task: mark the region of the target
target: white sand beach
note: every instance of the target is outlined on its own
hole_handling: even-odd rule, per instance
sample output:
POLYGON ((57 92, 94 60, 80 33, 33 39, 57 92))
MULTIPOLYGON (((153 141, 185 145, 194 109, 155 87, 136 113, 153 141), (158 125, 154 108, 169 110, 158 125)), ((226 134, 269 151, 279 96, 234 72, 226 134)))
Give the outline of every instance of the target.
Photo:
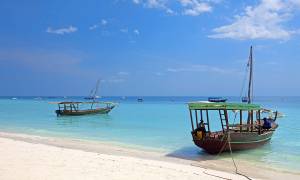
MULTIPOLYGON (((131 180, 140 179, 147 180, 170 179, 174 180, 193 179, 246 179, 248 178, 228 172, 208 169, 201 165, 191 161, 168 157, 158 152, 150 152, 139 150, 126 148, 100 143, 60 138, 52 138, 0 132, 0 179, 6 180, 49 179, 102 179, 113 180, 126 179, 131 180)), ((256 177, 252 176, 250 178, 273 179, 280 179, 284 177, 291 179, 296 179, 300 177, 300 174, 289 174, 281 172, 269 171, 267 175, 263 172, 255 173, 256 169, 248 168, 250 176, 256 174, 256 177)))

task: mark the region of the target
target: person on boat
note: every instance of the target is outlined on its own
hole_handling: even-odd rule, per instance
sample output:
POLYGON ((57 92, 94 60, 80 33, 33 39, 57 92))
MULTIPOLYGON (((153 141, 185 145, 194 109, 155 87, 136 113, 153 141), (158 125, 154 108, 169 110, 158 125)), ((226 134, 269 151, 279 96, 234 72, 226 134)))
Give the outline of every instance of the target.
POLYGON ((272 128, 272 119, 263 118, 264 123, 263 124, 263 129, 268 129, 272 128))
POLYGON ((199 139, 203 139, 204 138, 206 134, 206 130, 203 121, 202 123, 201 121, 200 126, 197 130, 197 136, 199 139))

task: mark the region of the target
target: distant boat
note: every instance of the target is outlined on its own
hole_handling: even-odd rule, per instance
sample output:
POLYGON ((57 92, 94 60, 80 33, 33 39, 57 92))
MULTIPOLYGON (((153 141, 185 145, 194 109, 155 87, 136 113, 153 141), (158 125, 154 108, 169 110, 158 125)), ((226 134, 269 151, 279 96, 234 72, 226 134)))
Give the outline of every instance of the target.
POLYGON ((242 97, 242 102, 248 102, 248 97, 242 97))
POLYGON ((137 100, 138 102, 142 102, 145 101, 141 98, 138 98, 137 100))
POLYGON ((13 97, 14 98, 10 98, 13 100, 17 100, 17 98, 13 97))
POLYGON ((226 98, 220 97, 209 97, 208 100, 210 102, 225 102, 228 100, 226 98))
POLYGON ((100 98, 100 96, 95 95, 98 93, 100 81, 98 78, 95 88, 92 89, 89 96, 85 97, 84 98, 84 99, 89 100, 95 100, 100 98))
POLYGON ((87 96, 89 97, 84 97, 84 99, 88 100, 92 100, 99 99, 101 97, 99 96, 87 96))
POLYGON ((281 114, 261 107, 260 105, 252 104, 253 92, 252 94, 253 80, 253 70, 252 45, 250 51, 249 61, 247 66, 249 67, 249 78, 248 89, 247 104, 243 103, 230 103, 220 102, 216 103, 210 102, 190 102, 188 105, 192 130, 191 134, 195 145, 203 149, 207 152, 213 154, 217 154, 225 151, 246 150, 258 147, 268 142, 279 125, 275 121, 281 114), (221 123, 221 130, 217 131, 211 131, 210 122, 212 119, 209 115, 213 112, 219 113, 219 119, 221 123), (273 116, 265 116, 265 112, 273 116), (234 123, 235 124, 230 124, 229 120, 234 123))
POLYGON ((58 117, 59 116, 78 116, 82 115, 99 114, 106 114, 110 112, 115 106, 115 104, 111 102, 52 102, 49 104, 56 104, 58 105, 58 109, 55 111, 58 117), (105 106, 103 107, 94 107, 94 105, 98 105, 100 104, 105 106), (86 108, 82 108, 83 105, 90 105, 90 107, 86 108))

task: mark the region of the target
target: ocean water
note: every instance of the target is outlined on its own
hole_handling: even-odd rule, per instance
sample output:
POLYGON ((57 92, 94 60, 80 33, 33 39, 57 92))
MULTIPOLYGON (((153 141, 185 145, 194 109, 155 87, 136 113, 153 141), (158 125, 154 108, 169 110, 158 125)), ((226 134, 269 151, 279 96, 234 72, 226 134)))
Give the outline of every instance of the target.
MULTIPOLYGON (((61 97, 44 97, 40 98, 32 97, 15 97, 18 99, 11 99, 14 97, 0 97, 0 130, 4 131, 15 132, 46 136, 65 137, 76 138, 117 143, 127 146, 134 146, 142 148, 149 148, 154 150, 166 152, 171 155, 195 159, 208 155, 193 144, 190 132, 191 128, 188 110, 186 102, 200 100, 206 100, 208 97, 143 97, 144 102, 137 102, 137 97, 129 97, 125 98, 117 97, 105 97, 101 100, 118 102, 118 106, 106 115, 93 115, 73 117, 57 117, 55 113, 57 106, 47 102, 54 101, 65 101, 73 100, 82 101, 83 97, 71 97, 66 99, 61 97)), ((252 163, 259 163, 271 168, 276 168, 299 172, 300 170, 300 97, 257 97, 254 102, 269 108, 276 109, 285 114, 285 117, 278 119, 279 127, 268 144, 259 148, 251 150, 235 152, 234 157, 242 160, 246 160, 252 163)), ((219 124, 219 120, 212 122, 212 128, 220 128, 219 124)), ((235 97, 229 97, 229 101, 238 101, 239 99, 235 97)), ((228 154, 224 154, 217 158, 228 158, 228 154)))

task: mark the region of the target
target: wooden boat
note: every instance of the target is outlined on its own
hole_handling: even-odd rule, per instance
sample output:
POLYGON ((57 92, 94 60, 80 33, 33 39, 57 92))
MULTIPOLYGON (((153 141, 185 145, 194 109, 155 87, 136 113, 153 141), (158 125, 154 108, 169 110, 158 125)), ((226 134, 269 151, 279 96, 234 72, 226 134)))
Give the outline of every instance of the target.
POLYGON ((143 98, 138 98, 137 101, 139 102, 143 102, 144 101, 143 98))
POLYGON ((243 102, 247 103, 248 101, 248 97, 244 96, 246 97, 242 97, 242 102, 243 102))
POLYGON ((278 126, 275 122, 278 116, 277 112, 274 113, 275 116, 263 117, 265 109, 258 105, 252 104, 253 96, 252 88, 253 80, 253 68, 252 47, 251 45, 250 52, 249 61, 247 65, 249 68, 248 97, 243 99, 248 103, 226 103, 220 102, 216 103, 206 102, 192 102, 188 104, 190 113, 190 117, 192 128, 192 135, 194 143, 199 147, 212 154, 220 153, 224 151, 235 150, 242 150, 255 148, 264 144, 270 140, 274 132, 278 126), (210 126, 210 120, 209 115, 213 110, 219 114, 219 119, 221 123, 221 131, 211 131, 210 126), (238 114, 239 123, 235 122, 238 114), (232 124, 229 123, 233 120, 232 124))
POLYGON ((209 97, 208 100, 210 102, 225 102, 228 100, 226 98, 220 97, 209 97))
POLYGON ((59 116, 76 116, 94 114, 106 114, 110 112, 115 106, 115 104, 111 102, 53 102, 50 104, 57 104, 58 106, 58 110, 55 111, 58 117, 59 116), (84 105, 88 107, 88 108, 83 109, 79 107, 84 105), (95 106, 100 105, 104 105, 104 107, 94 107, 95 104, 95 106))
POLYGON ((272 119, 262 118, 262 109, 259 105, 238 103, 218 103, 196 102, 192 102, 188 104, 189 108, 192 128, 192 135, 194 143, 199 147, 212 154, 216 154, 225 151, 231 150, 243 150, 257 147, 264 144, 270 140, 274 132, 278 126, 275 122, 277 118, 272 119), (214 112, 213 111, 218 113, 222 130, 218 131, 210 131, 210 118, 209 114, 214 112), (231 116, 234 124, 229 124, 231 116), (238 114, 239 119, 239 123, 235 122, 238 114), (266 122, 270 123, 270 127, 266 127, 266 122), (249 117, 245 119, 245 114, 249 117))

